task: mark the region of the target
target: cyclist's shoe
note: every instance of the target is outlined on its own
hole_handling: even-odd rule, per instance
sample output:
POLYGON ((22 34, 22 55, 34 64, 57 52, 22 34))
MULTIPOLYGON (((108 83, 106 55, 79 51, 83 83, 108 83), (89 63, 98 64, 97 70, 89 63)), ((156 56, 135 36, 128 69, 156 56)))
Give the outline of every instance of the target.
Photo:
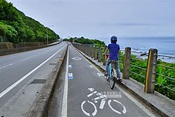
POLYGON ((119 82, 122 82, 122 79, 121 78, 117 78, 118 83, 119 82))
POLYGON ((108 76, 108 73, 106 72, 104 72, 104 76, 108 76))

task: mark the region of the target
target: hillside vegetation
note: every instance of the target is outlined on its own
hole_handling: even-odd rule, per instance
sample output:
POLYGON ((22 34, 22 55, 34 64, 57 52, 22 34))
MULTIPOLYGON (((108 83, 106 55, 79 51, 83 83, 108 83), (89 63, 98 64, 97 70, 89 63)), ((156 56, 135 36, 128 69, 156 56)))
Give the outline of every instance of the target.
POLYGON ((72 37, 69 39, 63 39, 66 41, 75 42, 76 43, 87 44, 92 45, 98 47, 104 47, 105 45, 105 43, 104 42, 97 39, 90 39, 82 37, 79 38, 75 37, 74 38, 72 37))
POLYGON ((12 3, 9 3, 5 0, 0 0, 0 42, 10 42, 14 43, 27 42, 46 42, 48 38, 49 43, 58 39, 59 39, 59 35, 58 35, 53 31, 47 27, 46 27, 37 21, 27 16, 23 13, 14 7, 12 3))

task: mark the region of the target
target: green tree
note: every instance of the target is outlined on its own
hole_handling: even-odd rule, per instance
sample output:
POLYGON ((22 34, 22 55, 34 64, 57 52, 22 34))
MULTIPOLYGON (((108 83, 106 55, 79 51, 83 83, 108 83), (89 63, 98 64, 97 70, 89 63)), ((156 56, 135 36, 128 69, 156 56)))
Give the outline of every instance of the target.
POLYGON ((48 28, 43 26, 42 24, 35 20, 27 16, 23 13, 14 7, 12 3, 9 3, 5 0, 1 0, 0 5, 0 23, 1 21, 0 27, 1 39, 15 43, 24 42, 22 41, 31 42, 36 42, 38 41, 43 42, 45 41, 47 36, 49 41, 56 41, 59 36, 52 30, 48 28))

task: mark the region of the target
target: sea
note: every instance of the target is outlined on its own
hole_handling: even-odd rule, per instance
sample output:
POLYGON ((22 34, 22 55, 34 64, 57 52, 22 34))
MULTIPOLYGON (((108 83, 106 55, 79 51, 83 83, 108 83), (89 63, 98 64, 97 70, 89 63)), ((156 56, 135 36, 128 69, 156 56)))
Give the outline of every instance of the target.
MULTIPOLYGON (((120 46, 121 50, 123 50, 127 47, 131 47, 132 53, 136 52, 134 53, 137 55, 143 53, 148 53, 149 51, 149 49, 157 49, 158 51, 158 59, 162 59, 161 60, 166 62, 175 63, 175 37, 118 37, 118 41, 117 42, 120 46)), ((104 39, 105 44, 108 45, 110 43, 110 39, 104 39)), ((142 57, 144 58, 143 55, 142 57)))

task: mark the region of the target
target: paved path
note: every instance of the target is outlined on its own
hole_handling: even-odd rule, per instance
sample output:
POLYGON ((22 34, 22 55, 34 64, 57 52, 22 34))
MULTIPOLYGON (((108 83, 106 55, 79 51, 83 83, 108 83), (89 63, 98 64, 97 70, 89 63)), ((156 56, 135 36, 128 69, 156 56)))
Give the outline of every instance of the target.
POLYGON ((68 51, 68 57, 66 65, 64 73, 63 71, 60 77, 60 82, 58 82, 59 87, 57 85, 56 90, 52 101, 51 104, 50 110, 49 117, 84 117, 88 116, 105 117, 109 117, 107 116, 114 117, 145 117, 154 116, 152 113, 143 106, 136 100, 129 95, 129 94, 125 92, 117 85, 114 88, 114 90, 111 90, 108 83, 102 73, 99 71, 90 63, 79 53, 78 53, 74 47, 70 45, 68 51))

